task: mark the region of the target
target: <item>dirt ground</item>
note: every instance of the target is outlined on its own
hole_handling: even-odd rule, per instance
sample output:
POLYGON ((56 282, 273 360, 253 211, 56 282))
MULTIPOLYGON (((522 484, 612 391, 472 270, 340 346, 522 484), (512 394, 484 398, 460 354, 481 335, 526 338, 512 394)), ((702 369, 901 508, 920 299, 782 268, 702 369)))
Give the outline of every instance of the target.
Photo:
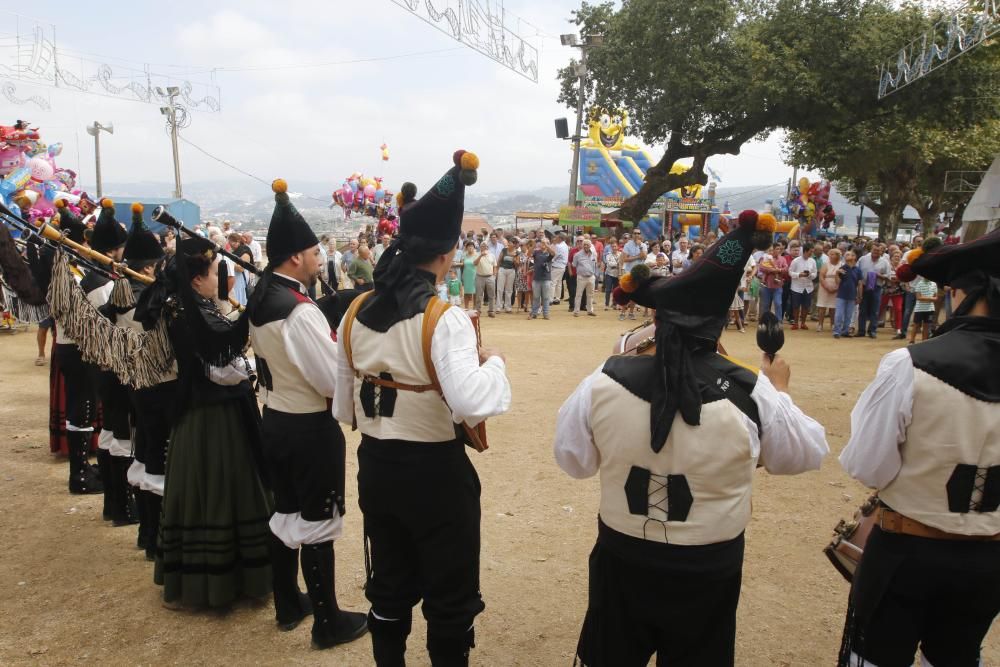
MULTIPOLYGON (((135 547, 134 528, 112 528, 100 519, 100 496, 70 496, 66 489, 66 462, 50 456, 47 443, 48 368, 34 367, 35 337, 33 331, 0 337, 0 594, 0 664, 219 664, 370 665, 370 643, 366 640, 323 653, 309 649, 309 622, 288 634, 275 630, 271 605, 244 604, 226 613, 168 611, 160 605, 160 589, 152 583, 152 567, 135 547)), ((510 414, 489 421, 490 450, 483 454, 470 453, 482 479, 482 589, 487 608, 478 621, 474 665, 570 666, 586 602, 586 564, 595 536, 598 480, 575 481, 562 473, 554 463, 551 446, 557 409, 576 384, 605 358, 626 325, 602 310, 597 318, 571 318, 564 305, 555 309, 552 321, 528 321, 522 313, 483 320, 483 342, 506 352, 514 399, 510 414)), ((836 460, 849 435, 849 413, 859 393, 873 376, 880 357, 896 345, 887 338, 836 341, 812 331, 788 332, 784 353, 792 367, 791 394, 798 404, 825 426, 832 452, 819 472, 784 478, 757 472, 739 612, 737 665, 828 666, 836 660, 848 587, 820 553, 839 518, 851 516, 867 492, 843 473, 836 460)), ((366 610, 360 513, 353 484, 349 483, 345 535, 338 543, 337 589, 344 606, 366 610)), ((759 358, 752 334, 727 333, 722 341, 731 354, 755 364, 759 358)), ((417 615, 408 655, 412 665, 425 665, 424 624, 417 615)), ((993 631, 986 641, 984 664, 1000 663, 1000 633, 993 631)), ((357 433, 349 433, 348 480, 355 478, 357 433)))

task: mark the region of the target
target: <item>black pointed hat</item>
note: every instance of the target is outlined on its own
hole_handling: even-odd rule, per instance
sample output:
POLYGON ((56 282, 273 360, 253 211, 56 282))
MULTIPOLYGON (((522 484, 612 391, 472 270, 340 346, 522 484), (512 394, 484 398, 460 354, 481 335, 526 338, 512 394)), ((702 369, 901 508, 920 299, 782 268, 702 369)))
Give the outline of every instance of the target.
POLYGON ((974 240, 958 244, 945 244, 936 236, 928 237, 921 246, 908 252, 897 270, 898 279, 909 282, 919 275, 940 285, 960 289, 966 293, 966 297, 953 312, 954 317, 967 315, 979 299, 986 299, 992 317, 997 317, 1000 312, 1000 230, 995 230, 974 240))
POLYGON ((146 227, 142 217, 143 207, 141 203, 136 202, 131 205, 132 217, 132 224, 126 242, 124 250, 124 259, 128 261, 147 261, 158 260, 164 256, 164 252, 158 240, 146 227))
POLYGON ((275 194, 275 205, 266 238, 266 249, 269 265, 273 267, 280 265, 292 255, 318 245, 319 241, 312 229, 292 203, 287 193, 287 182, 283 179, 277 179, 272 182, 272 189, 275 194))
POLYGON ((776 221, 772 215, 746 211, 739 215, 737 226, 714 244, 685 271, 673 277, 650 277, 650 269, 643 262, 624 275, 614 293, 616 303, 624 304, 632 301, 655 310, 656 326, 655 334, 657 363, 662 367, 650 389, 650 420, 651 448, 658 453, 664 446, 678 411, 687 425, 699 426, 702 400, 695 368, 695 353, 701 351, 715 352, 715 344, 726 324, 730 307, 749 258, 755 249, 763 249, 772 242, 776 221))
POLYGON ((101 209, 93 229, 93 234, 91 240, 91 246, 94 250, 104 253, 119 248, 126 243, 128 235, 123 226, 116 220, 114 204, 110 198, 103 198, 100 203, 101 209))
MULTIPOLYGON (((464 213, 464 195, 465 187, 473 185, 477 181, 478 157, 473 153, 460 149, 453 154, 453 166, 438 180, 436 184, 419 199, 411 204, 405 204, 400 212, 400 223, 399 232, 402 239, 420 239, 433 243, 439 242, 450 247, 457 243, 461 230, 461 226, 464 213)), ((405 184, 400 193, 404 193, 405 184)))
POLYGON ((717 339, 725 326, 732 301, 745 270, 745 266, 753 251, 768 248, 772 242, 776 221, 771 214, 747 210, 740 214, 735 228, 720 239, 709 248, 683 272, 672 277, 650 277, 649 269, 643 264, 638 265, 623 278, 617 300, 631 301, 656 310, 657 320, 669 319, 687 332, 708 339, 717 339))
POLYGON ((86 226, 82 221, 68 206, 65 200, 59 198, 56 203, 59 215, 59 227, 65 233, 67 238, 82 245, 85 241, 86 226))

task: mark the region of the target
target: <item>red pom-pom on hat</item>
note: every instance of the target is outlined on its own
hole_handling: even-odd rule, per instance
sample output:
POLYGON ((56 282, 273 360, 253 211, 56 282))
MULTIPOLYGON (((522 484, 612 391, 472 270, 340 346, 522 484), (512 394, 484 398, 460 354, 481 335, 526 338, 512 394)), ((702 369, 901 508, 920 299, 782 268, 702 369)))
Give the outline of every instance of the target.
POLYGON ((468 152, 463 149, 458 149, 460 150, 455 151, 453 155, 453 163, 457 166, 461 166, 461 160, 463 155, 468 152))
POLYGON ((739 226, 753 232, 756 226, 758 218, 758 213, 754 210, 744 210, 739 214, 738 219, 739 226))

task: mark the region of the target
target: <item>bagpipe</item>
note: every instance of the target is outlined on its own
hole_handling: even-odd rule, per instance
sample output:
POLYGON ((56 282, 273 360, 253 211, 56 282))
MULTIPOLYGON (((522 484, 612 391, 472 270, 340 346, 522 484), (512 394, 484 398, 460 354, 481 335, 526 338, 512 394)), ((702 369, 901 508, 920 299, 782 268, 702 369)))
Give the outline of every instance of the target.
MULTIPOLYGON (((612 353, 636 356, 656 353, 655 324, 652 320, 647 320, 639 325, 621 334, 612 353)), ((784 334, 781 323, 773 313, 767 312, 759 319, 757 330, 757 345, 773 361, 774 357, 784 344, 784 334)), ((726 351, 720 341, 716 346, 719 353, 725 355, 726 351)))

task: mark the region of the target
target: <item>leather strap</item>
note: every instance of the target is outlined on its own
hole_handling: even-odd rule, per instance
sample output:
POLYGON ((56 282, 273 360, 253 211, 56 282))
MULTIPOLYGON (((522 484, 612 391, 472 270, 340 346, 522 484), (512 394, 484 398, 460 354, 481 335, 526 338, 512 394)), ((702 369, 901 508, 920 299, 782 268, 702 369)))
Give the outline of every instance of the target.
MULTIPOLYGON (((357 371, 353 364, 351 341, 351 332, 353 323, 362 305, 367 298, 373 294, 373 291, 366 291, 354 299, 350 305, 343 318, 343 342, 347 364, 356 375, 357 371)), ((357 429, 357 422, 356 415, 352 414, 352 431, 357 429)))
POLYGON ((356 373, 356 376, 361 379, 377 386, 412 392, 421 393, 429 391, 433 391, 437 389, 436 385, 432 384, 426 385, 411 385, 397 382, 392 380, 388 380, 375 376, 356 373))
POLYGON ((990 535, 968 535, 951 533, 929 526, 885 507, 881 505, 876 511, 875 522, 883 531, 932 539, 959 541, 1000 541, 1000 534, 990 535))

